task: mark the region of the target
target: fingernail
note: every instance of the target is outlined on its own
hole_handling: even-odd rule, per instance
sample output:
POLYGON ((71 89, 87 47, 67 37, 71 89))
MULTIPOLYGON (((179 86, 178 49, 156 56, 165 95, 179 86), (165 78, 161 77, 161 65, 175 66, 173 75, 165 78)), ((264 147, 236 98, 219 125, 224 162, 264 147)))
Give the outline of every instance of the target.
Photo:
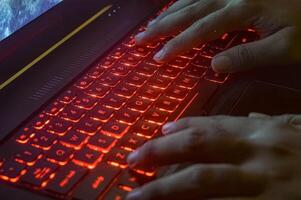
POLYGON ((230 70, 232 66, 232 62, 230 58, 226 56, 219 56, 215 58, 214 57, 212 64, 213 69, 218 72, 221 73, 225 73, 230 72, 230 70))
POLYGON ((128 155, 127 160, 128 163, 130 167, 135 167, 137 160, 139 152, 137 150, 128 155))
POLYGON ((158 62, 161 62, 163 59, 165 55, 165 49, 164 48, 162 49, 154 56, 154 60, 158 62))
POLYGON ((128 194, 126 199, 129 200, 137 200, 141 199, 142 195, 142 194, 141 190, 137 189, 134 190, 128 194))
POLYGON ((151 21, 150 21, 147 26, 151 26, 155 23, 156 23, 157 20, 155 19, 151 21))
POLYGON ((140 32, 142 33, 138 33, 135 37, 136 42, 137 41, 141 41, 144 37, 145 36, 145 32, 140 32))
POLYGON ((170 123, 166 123, 162 128, 162 131, 163 135, 167 135, 171 133, 172 131, 173 126, 173 122, 168 122, 170 123))

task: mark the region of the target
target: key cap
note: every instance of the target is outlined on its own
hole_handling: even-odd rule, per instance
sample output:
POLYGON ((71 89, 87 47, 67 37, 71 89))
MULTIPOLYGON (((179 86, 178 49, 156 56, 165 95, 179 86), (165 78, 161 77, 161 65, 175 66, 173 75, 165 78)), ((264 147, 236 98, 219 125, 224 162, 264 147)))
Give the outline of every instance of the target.
POLYGON ((109 56, 107 57, 103 60, 101 62, 99 65, 101 68, 108 69, 114 65, 116 61, 117 60, 113 58, 109 56))
POLYGON ((133 56, 130 54, 126 54, 120 61, 121 64, 127 66, 131 67, 135 67, 141 62, 141 58, 133 56))
POLYGON ((127 168, 128 165, 126 160, 129 153, 128 151, 121 149, 116 148, 112 149, 108 155, 108 160, 107 162, 111 165, 122 168, 123 169, 127 168))
POLYGON ((0 179, 7 181, 13 182, 14 183, 18 181, 21 176, 25 174, 25 165, 24 165, 13 160, 9 160, 9 161, 4 162, 0 169, 0 179))
MULTIPOLYGON (((173 79, 163 77, 161 76, 155 76, 151 78, 150 78, 148 83, 147 85, 152 87, 152 88, 164 90, 171 84, 172 80, 173 79)), ((160 92, 159 90, 156 91, 160 92)))
POLYGON ((122 44, 127 47, 131 48, 135 46, 136 43, 135 40, 134 36, 131 36, 125 40, 122 44))
POLYGON ((172 86, 171 88, 167 90, 166 95, 168 97, 172 99, 178 100, 181 101, 185 99, 188 95, 189 94, 189 90, 181 87, 176 86, 172 86))
POLYGON ((134 48, 129 52, 130 54, 135 56, 137 57, 141 57, 145 58, 146 57, 151 53, 149 49, 144 47, 138 47, 134 48))
POLYGON ((34 127, 34 128, 40 130, 44 128, 50 121, 51 117, 50 116, 45 114, 46 113, 42 113, 38 115, 29 123, 34 127))
POLYGON ((126 198, 126 196, 128 192, 123 190, 118 187, 114 186, 116 187, 114 187, 105 195, 104 200, 125 200, 126 198))
POLYGON ((205 79, 210 81, 213 82, 222 84, 222 83, 226 82, 227 78, 228 80, 229 74, 223 74, 214 72, 211 68, 210 70, 207 71, 205 77, 205 79))
POLYGON ((163 63, 156 62, 152 57, 150 58, 145 60, 144 63, 145 63, 152 66, 159 67, 163 66, 163 63))
POLYGON ((147 121, 143 120, 139 120, 134 126, 132 132, 137 135, 141 137, 143 137, 149 139, 153 138, 158 131, 160 127, 156 124, 150 123, 147 121))
POLYGON ((74 155, 73 162, 74 163, 77 165, 90 169, 94 169, 101 160, 102 160, 103 154, 99 152, 86 147, 84 147, 74 155))
POLYGON ((97 104, 97 98, 95 98, 88 96, 84 96, 86 97, 78 98, 74 101, 73 100, 73 105, 78 108, 86 110, 90 110, 94 108, 93 107, 97 104))
POLYGON ((198 51, 193 49, 189 50, 178 57, 180 57, 186 59, 192 60, 193 59, 198 55, 198 51))
POLYGON ((207 70, 206 68, 199 67, 192 65, 190 66, 186 69, 184 73, 185 75, 197 78, 202 78, 207 70))
POLYGON ((30 139, 30 138, 34 137, 35 133, 36 135, 36 130, 35 130, 32 128, 25 127, 19 131, 15 137, 16 142, 23 144, 27 143, 30 139))
POLYGON ((49 179, 53 178, 55 175, 55 171, 56 171, 58 167, 59 166, 55 164, 48 161, 44 159, 41 159, 36 162, 34 166, 30 167, 27 172, 21 179, 24 182, 28 184, 33 185, 38 187, 42 187, 42 188, 46 186, 49 179))
POLYGON ((67 121, 76 122, 80 121, 80 119, 84 116, 85 112, 85 110, 81 109, 78 108, 72 105, 68 105, 70 106, 67 106, 61 114, 60 117, 65 120, 67 121))
POLYGON ((106 122, 113 116, 114 110, 103 106, 101 105, 97 105, 93 110, 91 114, 90 113, 90 118, 92 118, 94 120, 102 122, 106 122))
POLYGON ((133 125, 140 117, 140 113, 136 111, 131 110, 127 108, 124 108, 120 110, 116 113, 115 119, 121 123, 124 123, 128 125, 133 125))
POLYGON ((152 102, 151 100, 140 98, 142 97, 134 97, 130 99, 127 105, 128 108, 132 110, 140 112, 144 112, 151 106, 152 102))
POLYGON ((223 51, 216 46, 212 44, 208 43, 208 44, 204 46, 204 47, 201 51, 201 55, 205 57, 211 58, 218 54, 219 53, 223 51))
POLYGON ((111 87, 115 87, 119 82, 120 80, 120 76, 117 76, 110 73, 106 73, 104 74, 98 79, 97 83, 107 86, 111 87))
POLYGON ((105 69, 101 67, 98 65, 95 66, 90 70, 89 71, 87 74, 87 76, 91 77, 89 78, 98 79, 105 71, 105 69))
POLYGON ((209 68, 211 65, 211 60, 213 59, 206 57, 205 57, 201 55, 198 56, 190 63, 194 66, 204 68, 209 68))
POLYGON ((165 112, 162 111, 155 108, 153 108, 148 111, 147 112, 145 116, 145 120, 151 123, 154 123, 160 125, 164 124, 167 120, 169 115, 170 115, 169 113, 165 112))
POLYGON ((120 185, 124 185, 128 186, 132 188, 136 188, 140 186, 142 184, 138 184, 142 181, 140 180, 139 180, 137 176, 134 175, 124 171, 122 175, 120 177, 118 183, 120 185))
POLYGON ((165 77, 172 78, 176 78, 181 72, 181 70, 177 68, 166 66, 162 67, 161 67, 158 72, 159 75, 165 77))
POLYGON ((72 194, 72 197, 76 199, 83 200, 94 200, 98 198, 106 189, 119 173, 121 171, 117 168, 115 168, 105 164, 101 164, 100 166, 90 172, 88 176, 86 176, 83 180, 75 189, 72 194))
POLYGON ((133 72, 127 76, 125 82, 130 85, 137 87, 141 87, 146 81, 146 80, 145 76, 140 75, 140 74, 135 73, 137 72, 133 72))
POLYGON ((89 139, 89 141, 87 145, 90 149, 104 153, 108 153, 115 145, 116 144, 116 140, 113 138, 105 135, 99 134, 97 134, 89 139))
POLYGON ((189 60, 177 57, 178 58, 173 59, 172 61, 168 63, 169 66, 177 68, 183 69, 187 67, 189 63, 189 60))
POLYGON ((157 67, 143 63, 142 64, 141 63, 137 69, 136 67, 136 72, 141 75, 148 76, 152 76, 158 69, 157 67))
POLYGON ((127 51, 127 48, 126 48, 122 46, 121 46, 119 47, 118 47, 114 50, 113 51, 110 55, 111 57, 115 59, 119 59, 123 57, 127 51))
POLYGON ((56 173, 54 179, 50 181, 46 188, 46 190, 60 194, 66 195, 66 194, 70 192, 73 187, 83 178, 88 171, 87 169, 78 166, 73 164, 74 163, 70 163, 65 166, 61 167, 56 173))
POLYGON ((78 81, 74 84, 74 86, 80 89, 84 89, 88 88, 92 83, 93 85, 94 79, 88 76, 85 76, 83 77, 78 81))
POLYGON ((131 70, 131 68, 125 65, 116 64, 115 66, 111 68, 111 73, 118 76, 124 76, 128 75, 131 70))
POLYGON ((60 96, 57 100, 62 103, 66 104, 70 104, 74 99, 76 99, 77 94, 76 93, 74 88, 70 89, 66 91, 61 95, 60 96))
POLYGON ((60 143, 65 146, 77 150, 81 149, 86 142, 87 142, 88 138, 88 136, 84 134, 78 132, 74 130, 72 130, 67 133, 67 134, 60 138, 60 143))
POLYGON ((60 113, 62 112, 65 107, 65 104, 62 103, 58 101, 56 101, 52 103, 44 109, 44 113, 46 113, 46 115, 52 116, 56 116, 60 113))
POLYGON ((73 154, 73 150, 72 149, 62 145, 58 143, 57 143, 53 145, 50 150, 45 153, 47 160, 53 163, 61 165, 65 165, 69 160, 73 154))
POLYGON ((154 42, 151 42, 147 44, 147 48, 154 49, 155 49, 161 45, 161 43, 157 41, 152 41, 154 42))
POLYGON ((72 127, 72 123, 68 121, 63 120, 58 118, 56 118, 52 120, 49 124, 47 128, 47 131, 51 133, 56 134, 61 136, 65 135, 67 131, 69 131, 72 127))
POLYGON ((15 156, 15 160, 20 163, 30 166, 32 166, 35 162, 41 155, 42 151, 40 150, 27 145, 22 148, 18 152, 15 156))
POLYGON ((168 98, 169 97, 164 96, 162 97, 156 102, 155 107, 160 110, 163 111, 172 113, 173 112, 177 109, 180 104, 180 102, 176 100, 168 98))
POLYGON ((138 95, 144 99, 148 99, 149 100, 154 101, 161 95, 162 91, 161 89, 156 88, 148 86, 145 86, 139 90, 138 95))
POLYGON ((104 107, 110 108, 116 110, 120 109, 125 103, 126 103, 127 99, 123 97, 115 95, 116 94, 110 94, 108 95, 104 98, 102 102, 104 107))
POLYGON ((89 135, 91 136, 96 134, 96 133, 101 127, 102 123, 100 121, 94 120, 89 116, 85 116, 87 117, 82 118, 82 120, 77 124, 75 128, 78 132, 89 135))
POLYGON ((199 81, 199 79, 194 77, 188 76, 184 74, 180 76, 175 82, 176 86, 183 87, 183 88, 192 89, 196 86, 199 81))
POLYGON ((129 134, 125 135, 121 140, 120 143, 120 147, 125 150, 129 151, 133 151, 136 150, 136 149, 144 144, 146 140, 141 137, 138 136, 133 134, 129 134))
POLYGON ((30 144, 35 147, 41 149, 45 150, 49 150, 54 143, 56 142, 57 138, 57 136, 53 134, 49 133, 43 131, 36 134, 35 135, 30 141, 30 144))
POLYGON ((121 82, 113 91, 113 93, 119 96, 123 97, 128 98, 132 97, 135 93, 137 89, 138 88, 133 86, 123 83, 125 82, 121 82))
POLYGON ((124 124, 122 124, 118 122, 115 120, 111 120, 102 127, 101 132, 102 134, 119 139, 125 135, 128 131, 129 130, 129 126, 124 124))
POLYGON ((86 94, 92 97, 100 99, 102 98, 109 92, 110 88, 109 86, 102 85, 96 82, 97 83, 95 83, 85 90, 85 94, 86 94))

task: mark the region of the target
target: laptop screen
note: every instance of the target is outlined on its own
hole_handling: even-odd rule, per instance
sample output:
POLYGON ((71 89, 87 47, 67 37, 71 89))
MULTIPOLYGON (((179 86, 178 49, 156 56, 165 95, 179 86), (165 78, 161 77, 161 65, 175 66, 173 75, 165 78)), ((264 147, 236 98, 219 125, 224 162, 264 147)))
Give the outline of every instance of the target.
POLYGON ((24 26, 54 6, 64 0, 0 0, 0 41, 8 37, 16 31, 24 26))

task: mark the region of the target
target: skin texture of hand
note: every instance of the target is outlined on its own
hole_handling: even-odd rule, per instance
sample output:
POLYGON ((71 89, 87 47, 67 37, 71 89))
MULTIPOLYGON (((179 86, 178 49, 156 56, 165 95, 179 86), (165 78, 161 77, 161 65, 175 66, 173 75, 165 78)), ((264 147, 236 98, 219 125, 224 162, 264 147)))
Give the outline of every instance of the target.
POLYGON ((247 117, 238 117, 220 116, 187 118, 167 124, 162 128, 163 137, 150 141, 128 156, 128 162, 130 167, 155 167, 166 166, 178 163, 193 163, 191 166, 171 175, 158 179, 132 191, 128 196, 126 200, 154 200, 179 199, 183 200, 208 199, 224 200, 228 199, 253 200, 294 200, 301 199, 301 192, 300 188, 301 182, 301 115, 285 115, 272 117, 254 113, 247 117))
POLYGON ((301 2, 294 0, 288 4, 291 6, 282 6, 289 3, 283 0, 279 0, 274 4, 274 0, 180 0, 175 3, 165 12, 149 24, 145 32, 141 33, 136 36, 136 40, 138 44, 143 45, 151 41, 164 37, 172 35, 177 35, 174 39, 170 40, 153 58, 159 62, 166 62, 178 55, 194 47, 218 38, 226 32, 230 32, 238 30, 244 30, 248 28, 253 28, 261 35, 261 40, 254 42, 237 46, 219 54, 214 57, 212 62, 212 66, 215 71, 223 73, 231 73, 257 67, 270 66, 278 66, 286 64, 294 64, 299 63, 299 59, 293 56, 291 50, 291 46, 298 46, 292 42, 293 33, 297 24, 293 14, 289 15, 286 13, 297 13, 300 9, 292 9, 292 7, 300 7, 301 2), (271 9, 272 3, 275 6, 271 9))

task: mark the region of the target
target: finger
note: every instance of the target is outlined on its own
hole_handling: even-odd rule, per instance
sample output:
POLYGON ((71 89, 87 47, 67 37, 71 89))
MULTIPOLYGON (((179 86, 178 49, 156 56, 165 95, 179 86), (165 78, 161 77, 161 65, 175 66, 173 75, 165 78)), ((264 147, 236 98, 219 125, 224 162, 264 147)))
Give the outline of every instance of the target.
POLYGON ((140 188, 136 189, 127 196, 127 200, 144 200, 183 199, 187 200, 194 199, 228 197, 235 197, 254 196, 259 194, 264 188, 264 178, 252 172, 243 171, 238 167, 230 165, 195 165, 174 174, 154 181, 140 188))
POLYGON ((286 114, 286 115, 275 116, 274 118, 284 123, 289 124, 295 126, 300 126, 301 124, 301 115, 286 114))
POLYGON ((221 73, 232 73, 259 67, 272 66, 280 66, 284 64, 295 64, 289 53, 289 40, 292 29, 290 28, 286 28, 262 40, 258 41, 237 46, 230 49, 215 56, 212 62, 212 66, 215 71, 221 73))
POLYGON ((252 118, 259 118, 263 119, 267 118, 271 118, 271 116, 261 113, 259 113, 253 112, 249 114, 249 117, 252 118))
POLYGON ((200 20, 191 25, 191 26, 176 37, 167 43, 154 57, 155 60, 159 62, 166 62, 170 60, 176 56, 200 44, 208 42, 217 38, 226 32, 230 32, 235 30, 244 27, 244 23, 239 23, 243 20, 243 16, 239 17, 233 13, 231 8, 226 7, 219 10, 213 13, 212 13, 200 20))
POLYGON ((136 39, 137 44, 142 45, 171 35, 176 34, 190 26, 194 22, 198 19, 202 18, 212 12, 218 9, 220 5, 216 3, 218 1, 199 1, 192 4, 171 14, 170 14, 165 17, 161 19, 151 23, 151 24, 146 30, 146 31, 138 34, 135 39, 136 39))
MULTIPOLYGON (((128 156, 127 161, 131 168, 139 167, 146 168, 163 166, 177 163, 190 162, 215 163, 223 163, 221 162, 232 163, 240 162, 248 158, 252 153, 252 147, 248 142, 237 135, 232 134, 229 130, 223 129, 221 123, 218 128, 208 125, 207 129, 201 129, 191 128, 182 130, 179 132, 156 139, 148 142, 128 156), (211 129, 211 131, 207 130, 211 129)), ((235 122, 239 123, 247 129, 248 125, 237 121, 235 122)), ((237 126, 237 129, 241 130, 241 127, 237 126)))

